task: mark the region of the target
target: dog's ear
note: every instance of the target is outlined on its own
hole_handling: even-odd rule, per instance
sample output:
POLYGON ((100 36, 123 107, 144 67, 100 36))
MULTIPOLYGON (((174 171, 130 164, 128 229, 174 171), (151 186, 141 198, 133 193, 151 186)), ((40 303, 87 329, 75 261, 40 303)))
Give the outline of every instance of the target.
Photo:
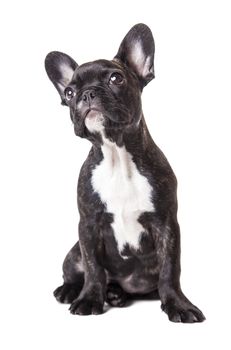
POLYGON ((45 68, 48 75, 48 76, 58 91, 60 95, 62 100, 62 104, 66 105, 64 93, 64 91, 66 87, 70 82, 73 76, 75 70, 78 66, 76 62, 69 56, 63 53, 56 51, 52 51, 46 56, 45 63, 45 68))
POLYGON ((131 28, 131 29, 127 34, 120 45, 119 50, 115 58, 120 60, 134 71, 138 77, 143 87, 150 81, 154 78, 154 54, 155 48, 154 41, 151 30, 144 24, 138 24, 131 28))

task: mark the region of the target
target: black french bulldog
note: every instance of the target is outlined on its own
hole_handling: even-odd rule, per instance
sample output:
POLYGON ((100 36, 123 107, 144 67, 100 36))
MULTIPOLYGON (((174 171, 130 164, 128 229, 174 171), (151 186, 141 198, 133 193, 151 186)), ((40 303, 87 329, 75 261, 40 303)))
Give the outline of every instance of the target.
POLYGON ((154 40, 150 30, 145 24, 137 24, 130 30, 121 43, 118 53, 113 60, 98 60, 78 66, 72 58, 62 52, 52 52, 47 55, 45 65, 48 76, 59 92, 63 105, 69 106, 71 119, 74 125, 75 134, 91 141, 92 147, 81 169, 78 182, 78 205, 80 217, 79 228, 79 240, 67 255, 63 264, 64 284, 55 290, 54 294, 57 300, 63 303, 71 303, 70 310, 74 315, 102 314, 105 301, 112 306, 124 306, 129 298, 154 292, 161 300, 163 310, 167 313, 170 320, 176 322, 202 322, 205 318, 201 311, 186 298, 181 289, 180 282, 180 232, 177 220, 177 183, 176 178, 166 158, 151 138, 142 113, 141 94, 145 85, 154 78, 154 40))

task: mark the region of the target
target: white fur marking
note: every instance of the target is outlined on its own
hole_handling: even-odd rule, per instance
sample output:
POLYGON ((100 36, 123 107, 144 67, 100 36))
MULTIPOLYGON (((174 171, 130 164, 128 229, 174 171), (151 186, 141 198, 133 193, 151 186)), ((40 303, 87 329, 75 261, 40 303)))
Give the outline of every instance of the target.
POLYGON ((120 253, 126 243, 137 249, 139 248, 139 242, 141 235, 145 231, 142 225, 137 220, 142 213, 146 211, 154 211, 154 207, 151 201, 151 195, 152 189, 146 177, 140 174, 134 162, 130 153, 128 153, 125 147, 119 147, 115 144, 104 138, 104 143, 102 146, 102 150, 104 158, 98 166, 94 169, 92 177, 92 184, 93 188, 99 195, 102 201, 106 204, 107 212, 114 214, 114 221, 112 225, 117 242, 120 253))
POLYGON ((137 41, 132 49, 131 55, 131 59, 134 63, 138 70, 138 73, 143 77, 147 76, 149 73, 151 56, 146 57, 143 50, 142 45, 140 41, 137 41))
POLYGON ((87 116, 85 120, 85 124, 88 130, 93 133, 98 132, 102 132, 104 128, 103 125, 103 115, 100 113, 94 112, 96 111, 91 111, 90 113, 89 111, 89 116, 87 116))

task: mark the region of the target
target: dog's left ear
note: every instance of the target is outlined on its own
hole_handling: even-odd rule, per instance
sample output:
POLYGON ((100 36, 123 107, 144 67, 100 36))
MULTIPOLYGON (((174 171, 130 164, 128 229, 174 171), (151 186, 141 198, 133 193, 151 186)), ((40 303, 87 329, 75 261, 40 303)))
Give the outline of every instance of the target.
POLYGON ((118 52, 115 58, 121 61, 129 67, 135 72, 139 79, 143 88, 149 81, 151 81, 154 77, 154 56, 155 46, 153 36, 151 31, 147 25, 143 24, 137 24, 129 31, 123 40, 121 44, 118 52))

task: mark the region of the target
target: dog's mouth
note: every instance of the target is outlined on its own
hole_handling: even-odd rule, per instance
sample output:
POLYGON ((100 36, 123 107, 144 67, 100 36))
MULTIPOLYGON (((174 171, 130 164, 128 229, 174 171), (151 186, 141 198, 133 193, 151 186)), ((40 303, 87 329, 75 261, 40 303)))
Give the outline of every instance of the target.
POLYGON ((133 118, 127 118, 127 114, 124 118, 115 118, 109 113, 98 108, 92 107, 86 110, 83 116, 83 120, 86 128, 91 132, 100 132, 104 129, 113 130, 122 130, 132 125, 133 122, 133 118))
POLYGON ((89 131, 94 133, 95 132, 101 132, 104 128, 104 117, 102 113, 99 109, 93 108, 91 108, 86 111, 84 121, 85 125, 88 130, 89 131))
POLYGON ((102 112, 99 109, 95 108, 91 108, 87 109, 87 110, 84 115, 84 119, 89 118, 89 119, 94 118, 95 118, 100 115, 102 116, 102 112))

